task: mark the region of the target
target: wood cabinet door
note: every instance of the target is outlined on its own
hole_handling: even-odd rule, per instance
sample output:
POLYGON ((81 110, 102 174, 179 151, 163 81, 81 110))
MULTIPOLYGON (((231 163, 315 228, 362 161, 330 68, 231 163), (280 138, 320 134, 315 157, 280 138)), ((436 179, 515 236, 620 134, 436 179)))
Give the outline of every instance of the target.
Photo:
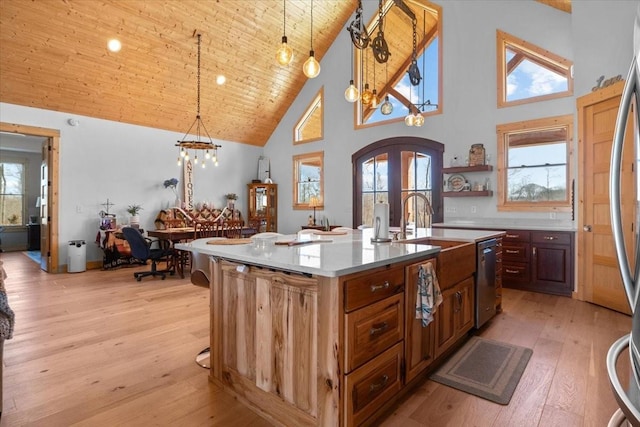
MULTIPOLYGON (((415 319, 415 308, 417 295, 418 273, 419 268, 422 263, 418 263, 406 267, 405 280, 405 309, 406 313, 405 336, 405 384, 409 382, 419 374, 431 364, 435 357, 435 319, 427 327, 423 327, 421 319, 415 319)), ((434 258, 429 260, 436 268, 436 259, 434 258)), ((437 308, 436 315, 438 311, 443 309, 442 305, 437 308)))
POLYGON ((550 293, 571 296, 572 288, 571 272, 573 264, 570 259, 572 252, 570 246, 560 245, 535 245, 532 249, 532 271, 534 286, 537 290, 550 293))
POLYGON ((455 342, 456 338, 456 319, 459 309, 459 304, 458 287, 453 287, 442 292, 443 301, 436 313, 435 330, 435 357, 439 357, 447 348, 455 342))
POLYGON ((474 324, 474 279, 471 277, 458 284, 458 300, 459 308, 456 327, 456 338, 460 337, 470 330, 474 324))

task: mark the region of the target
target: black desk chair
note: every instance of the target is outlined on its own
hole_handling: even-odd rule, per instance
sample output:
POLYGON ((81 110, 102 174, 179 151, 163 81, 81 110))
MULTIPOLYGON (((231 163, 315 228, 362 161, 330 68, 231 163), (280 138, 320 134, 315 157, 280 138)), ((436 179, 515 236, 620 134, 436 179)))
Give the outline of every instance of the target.
POLYGON ((160 247, 152 249, 151 245, 153 241, 143 236, 138 229, 130 227, 123 227, 122 232, 130 247, 132 256, 146 263, 147 260, 152 260, 151 271, 135 272, 134 277, 140 282, 144 276, 160 276, 164 281, 166 272, 172 275, 176 272, 172 263, 174 254, 173 249, 169 246, 169 242, 161 240, 157 241, 160 247), (168 267, 163 270, 157 270, 157 262, 165 261, 168 267))

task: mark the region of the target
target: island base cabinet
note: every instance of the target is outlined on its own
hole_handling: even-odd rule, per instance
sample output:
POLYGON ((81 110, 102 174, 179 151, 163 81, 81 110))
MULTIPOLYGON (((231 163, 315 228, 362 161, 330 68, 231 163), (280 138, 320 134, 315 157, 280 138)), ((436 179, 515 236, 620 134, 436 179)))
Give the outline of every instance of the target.
POLYGON ((473 327, 474 317, 474 279, 471 277, 462 281, 456 285, 442 292, 443 302, 436 312, 436 325, 435 354, 436 358, 442 355, 447 350, 473 327))
POLYGON ((403 356, 402 343, 398 343, 358 369, 345 376, 345 426, 352 426, 360 425, 377 412, 381 406, 393 398, 402 388, 401 372, 403 356))
POLYGON ((325 325, 329 330, 319 333, 318 280, 303 275, 289 274, 222 261, 214 261, 214 282, 212 286, 212 369, 210 374, 213 380, 220 382, 227 390, 256 407, 267 409, 263 412, 270 420, 283 425, 320 425, 323 418, 336 420, 338 400, 334 395, 339 383, 337 377, 323 380, 320 367, 330 365, 326 360, 319 360, 318 341, 328 341, 327 335, 338 328, 325 325), (325 399, 329 399, 329 413, 319 413, 325 406, 325 399))

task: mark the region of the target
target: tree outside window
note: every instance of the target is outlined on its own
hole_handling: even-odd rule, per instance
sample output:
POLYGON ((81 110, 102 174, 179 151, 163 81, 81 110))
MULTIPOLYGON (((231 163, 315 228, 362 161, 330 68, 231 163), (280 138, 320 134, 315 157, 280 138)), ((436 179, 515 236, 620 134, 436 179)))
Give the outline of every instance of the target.
POLYGON ((11 162, 4 161, 0 163, 0 225, 7 226, 24 224, 24 202, 25 196, 24 191, 25 185, 24 181, 25 175, 25 167, 24 163, 15 161, 11 162))

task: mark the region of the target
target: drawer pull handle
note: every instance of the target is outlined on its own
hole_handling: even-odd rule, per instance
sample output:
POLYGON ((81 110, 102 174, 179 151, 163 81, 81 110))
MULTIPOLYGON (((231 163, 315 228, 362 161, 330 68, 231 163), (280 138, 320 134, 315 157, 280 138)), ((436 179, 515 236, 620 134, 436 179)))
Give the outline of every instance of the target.
POLYGON ((518 250, 512 250, 506 249, 505 252, 509 254, 518 254, 521 252, 518 250))
POLYGON ((515 234, 506 234, 505 237, 510 238, 516 238, 520 237, 519 235, 515 234))
POLYGON ((544 240, 555 240, 556 238, 557 237, 551 236, 544 236, 544 240))
POLYGON ((370 330, 370 334, 371 336, 379 334, 383 332, 388 329, 389 326, 387 322, 382 322, 381 324, 377 325, 373 325, 371 329, 370 330))
POLYGON ((389 379, 388 374, 387 376, 386 374, 381 377, 380 381, 371 384, 370 387, 370 393, 373 393, 378 391, 385 387, 389 379))
POLYGON ((370 289, 373 294, 379 290, 386 289, 388 289, 390 285, 388 281, 385 281, 384 284, 380 285, 371 285, 370 289))
POLYGON ((516 270, 505 269, 506 274, 507 273, 514 274, 518 274, 519 272, 520 271, 516 270))

